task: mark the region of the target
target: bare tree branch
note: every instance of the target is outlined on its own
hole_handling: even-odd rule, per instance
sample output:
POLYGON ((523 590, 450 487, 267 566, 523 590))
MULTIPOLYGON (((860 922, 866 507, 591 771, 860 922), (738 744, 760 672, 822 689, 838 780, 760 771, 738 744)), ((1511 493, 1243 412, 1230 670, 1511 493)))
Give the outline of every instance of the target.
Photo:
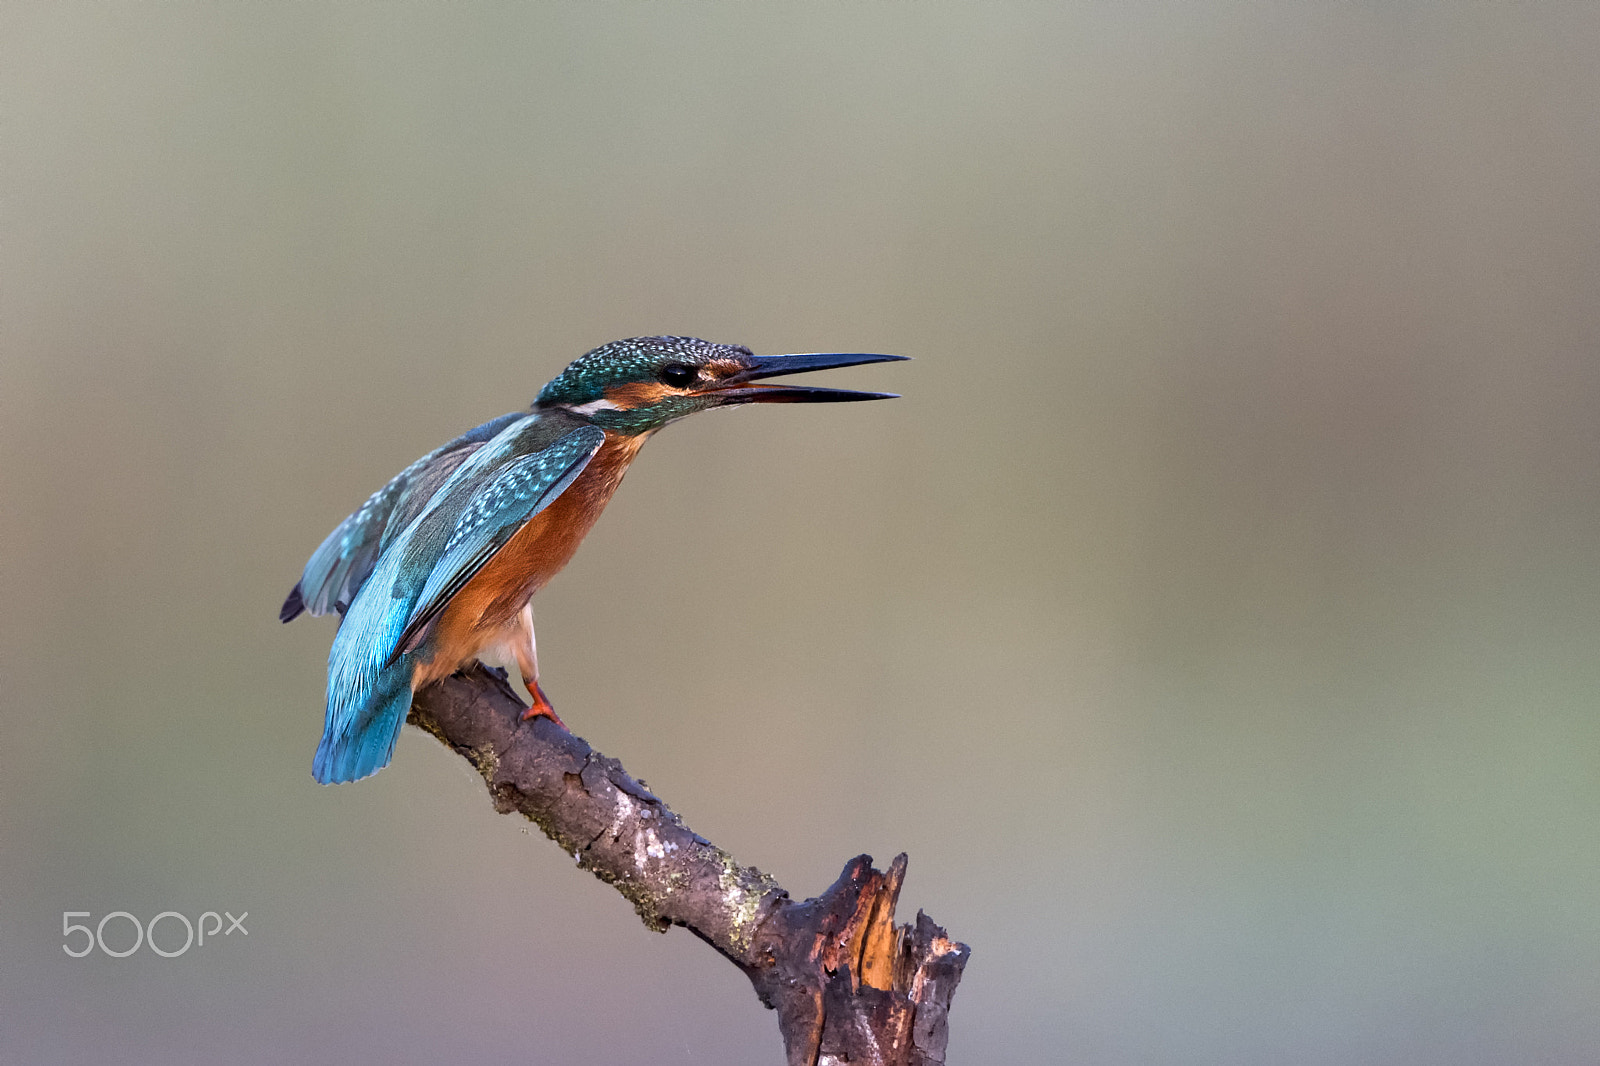
POLYGON ((497 811, 526 815, 585 868, 629 898, 648 927, 659 931, 681 924, 744 970, 764 1004, 777 1010, 790 1066, 867 1063, 885 1066, 931 1066, 945 1062, 948 1009, 970 951, 919 911, 915 924, 894 926, 894 909, 906 868, 905 854, 880 873, 865 854, 849 861, 836 882, 820 896, 797 903, 769 875, 743 865, 682 824, 677 815, 613 760, 543 717, 521 722, 522 705, 502 677, 480 666, 419 691, 409 718, 469 760, 484 777, 497 811))

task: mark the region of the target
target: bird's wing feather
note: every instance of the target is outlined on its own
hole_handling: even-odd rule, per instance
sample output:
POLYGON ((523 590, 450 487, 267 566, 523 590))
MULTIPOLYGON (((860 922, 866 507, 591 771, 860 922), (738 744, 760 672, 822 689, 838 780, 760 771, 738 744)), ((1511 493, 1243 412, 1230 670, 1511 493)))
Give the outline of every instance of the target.
POLYGON ((379 770, 392 750, 392 737, 368 737, 370 730, 398 731, 404 715, 369 713, 367 703, 388 691, 378 680, 404 656, 404 637, 418 619, 431 618, 521 524, 545 507, 569 486, 604 441, 604 431, 592 426, 578 427, 537 450, 526 450, 545 431, 534 414, 512 422, 457 467, 436 490, 424 508, 384 546, 367 581, 358 589, 330 648, 325 729, 319 753, 319 781, 323 772, 354 772, 345 751, 359 749, 378 761, 370 766, 363 755, 359 776, 379 770))
POLYGON ((526 412, 513 412, 482 424, 413 462, 374 494, 359 509, 346 517, 312 554, 301 577, 280 610, 280 620, 287 623, 303 611, 319 616, 336 609, 343 613, 372 572, 384 547, 427 505, 435 491, 475 452, 513 421, 526 416, 526 412))
POLYGON ((604 442, 604 431, 591 425, 569 433, 545 449, 519 457, 504 466, 472 496, 453 526, 395 649, 410 650, 418 637, 458 591, 501 549, 524 524, 555 500, 579 475, 604 442))

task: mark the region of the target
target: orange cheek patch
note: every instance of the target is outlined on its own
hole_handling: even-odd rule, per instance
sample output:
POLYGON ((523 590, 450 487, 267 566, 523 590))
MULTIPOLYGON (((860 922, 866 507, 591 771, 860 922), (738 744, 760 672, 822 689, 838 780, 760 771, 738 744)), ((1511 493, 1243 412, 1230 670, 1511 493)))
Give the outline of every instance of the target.
POLYGON ((652 405, 677 391, 661 384, 641 382, 635 382, 617 386, 606 390, 606 398, 622 410, 631 410, 652 405))
POLYGON ((702 373, 716 380, 721 380, 739 373, 746 368, 740 363, 733 360, 713 360, 703 368, 702 373))

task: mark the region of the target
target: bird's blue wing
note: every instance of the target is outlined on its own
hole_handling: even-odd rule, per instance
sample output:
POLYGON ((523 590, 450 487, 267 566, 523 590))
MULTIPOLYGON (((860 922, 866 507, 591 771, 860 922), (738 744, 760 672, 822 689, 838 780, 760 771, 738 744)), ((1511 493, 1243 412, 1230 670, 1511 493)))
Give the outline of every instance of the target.
POLYGON ((514 412, 482 424, 415 461, 376 492, 359 509, 346 517, 312 554, 299 581, 291 591, 280 610, 280 620, 286 623, 304 611, 317 616, 336 609, 343 613, 371 573, 384 546, 417 515, 438 488, 469 457, 513 421, 526 416, 527 412, 514 412))
POLYGON ((409 620, 396 645, 396 652, 411 650, 427 626, 465 584, 530 519, 560 495, 582 471, 604 442, 604 431, 590 425, 566 435, 547 448, 509 462, 472 495, 443 544, 441 555, 423 588, 409 620))
POLYGON ((315 779, 324 783, 357 780, 387 765, 410 702, 409 681, 413 664, 407 645, 520 526, 560 495, 584 468, 604 441, 604 431, 590 425, 576 429, 537 451, 516 454, 532 418, 510 424, 451 474, 425 507, 382 551, 370 576, 356 593, 330 650, 325 730, 313 765, 315 779))

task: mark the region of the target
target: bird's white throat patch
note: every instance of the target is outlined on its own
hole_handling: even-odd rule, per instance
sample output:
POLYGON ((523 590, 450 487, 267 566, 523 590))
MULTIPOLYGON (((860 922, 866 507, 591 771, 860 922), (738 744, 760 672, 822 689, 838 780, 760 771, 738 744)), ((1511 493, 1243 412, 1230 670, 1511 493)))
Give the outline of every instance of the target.
POLYGON ((569 404, 561 405, 564 409, 574 414, 589 416, 601 411, 608 411, 622 410, 619 406, 608 399, 602 398, 580 405, 569 404))

